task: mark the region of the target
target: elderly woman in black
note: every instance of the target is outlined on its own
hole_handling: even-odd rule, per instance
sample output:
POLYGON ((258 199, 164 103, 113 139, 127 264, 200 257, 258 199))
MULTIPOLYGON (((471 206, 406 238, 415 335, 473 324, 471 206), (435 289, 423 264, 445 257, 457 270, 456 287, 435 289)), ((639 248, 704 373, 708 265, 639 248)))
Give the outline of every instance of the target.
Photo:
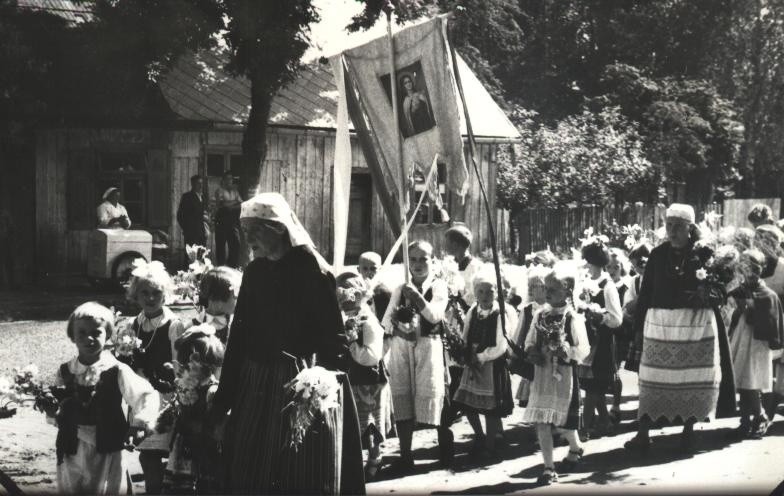
POLYGON ((323 428, 312 429, 298 448, 289 445, 289 411, 282 411, 288 400, 283 386, 296 376, 299 367, 315 358, 318 365, 334 370, 345 367, 348 350, 341 315, 336 299, 334 278, 325 269, 327 264, 316 251, 310 238, 282 196, 277 193, 262 193, 242 204, 241 223, 248 244, 255 258, 245 270, 232 325, 219 387, 214 400, 214 418, 218 420, 230 410, 226 431, 226 493, 317 493, 364 492, 359 427, 352 395, 345 380, 340 406, 327 413, 323 428))

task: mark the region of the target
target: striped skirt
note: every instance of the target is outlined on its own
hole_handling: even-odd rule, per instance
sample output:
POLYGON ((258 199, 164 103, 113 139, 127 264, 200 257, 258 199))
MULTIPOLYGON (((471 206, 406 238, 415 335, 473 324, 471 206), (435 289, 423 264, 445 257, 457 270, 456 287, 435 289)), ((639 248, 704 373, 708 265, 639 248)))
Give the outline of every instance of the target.
POLYGON ((283 386, 297 374, 295 363, 285 357, 276 361, 262 364, 247 360, 240 375, 236 405, 232 410, 227 427, 226 475, 227 492, 243 494, 276 493, 314 494, 318 493, 337 494, 351 486, 354 492, 364 492, 364 480, 358 485, 352 480, 341 489, 342 463, 359 458, 359 470, 361 475, 361 448, 355 408, 347 379, 340 393, 341 407, 330 410, 324 418, 316 420, 300 446, 296 449, 290 446, 288 412, 282 412, 287 398, 283 386), (349 453, 344 453, 344 429, 349 426, 346 435, 352 442, 348 447, 349 453), (344 423, 345 409, 349 418, 353 415, 353 422, 344 423))
POLYGON ((662 309, 652 308, 647 311, 644 328, 643 348, 639 370, 639 418, 646 416, 655 421, 662 418, 672 421, 678 418, 684 420, 695 419, 699 421, 712 417, 715 413, 721 379, 717 325, 714 312, 710 309, 662 309))

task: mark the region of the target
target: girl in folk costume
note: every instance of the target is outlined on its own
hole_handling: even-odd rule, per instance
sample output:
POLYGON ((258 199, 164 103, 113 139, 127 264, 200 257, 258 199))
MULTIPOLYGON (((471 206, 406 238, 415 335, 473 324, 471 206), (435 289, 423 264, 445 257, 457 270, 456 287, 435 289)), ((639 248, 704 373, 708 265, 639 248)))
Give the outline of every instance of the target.
POLYGON ((408 247, 410 264, 411 282, 400 286, 393 291, 387 311, 382 322, 386 335, 391 340, 389 353, 390 383, 400 445, 401 457, 394 469, 400 473, 410 473, 414 468, 411 446, 414 427, 416 423, 439 427, 446 390, 446 376, 444 352, 439 326, 443 319, 448 300, 448 289, 445 282, 434 277, 432 270, 433 247, 427 241, 413 241, 408 247))
MULTIPOLYGON (((148 380, 161 394, 163 404, 172 398, 174 371, 172 360, 176 353, 174 343, 184 330, 183 324, 164 303, 172 293, 173 283, 163 264, 156 261, 148 263, 138 259, 131 275, 131 281, 128 291, 128 299, 137 303, 143 309, 131 324, 131 330, 136 337, 141 340, 141 344, 133 353, 131 366, 139 374, 148 380)), ((159 494, 162 488, 165 466, 162 460, 167 457, 171 438, 170 433, 156 433, 146 438, 137 447, 140 453, 139 458, 145 478, 145 486, 147 494, 159 494)))
POLYGON ((622 311, 618 291, 615 284, 604 269, 610 262, 610 253, 602 236, 593 236, 585 240, 582 249, 582 257, 587 262, 588 278, 584 281, 579 305, 586 318, 586 329, 591 348, 590 353, 578 368, 580 375, 580 387, 586 391, 585 402, 585 415, 586 427, 590 430, 589 435, 593 437, 602 437, 612 428, 607 409, 605 395, 613 385, 617 376, 617 369, 615 361, 615 330, 622 325, 622 311), (598 420, 593 416, 598 411, 598 420))
POLYGON ((124 409, 124 403, 132 409, 136 426, 152 433, 158 413, 159 405, 158 395, 148 382, 134 373, 126 364, 121 363, 109 352, 104 350, 105 343, 115 332, 114 316, 112 311, 94 302, 88 302, 77 307, 68 319, 67 334, 76 347, 79 355, 59 367, 55 385, 66 387, 72 395, 61 402, 55 418, 58 428, 56 444, 57 452, 57 484, 59 493, 76 494, 119 494, 126 477, 122 454, 129 428, 124 409))
MULTIPOLYGON (((528 269, 528 294, 529 302, 524 306, 519 318, 518 323, 512 338, 520 349, 524 349, 527 335, 533 321, 533 316, 546 305, 545 278, 550 270, 542 266, 533 266, 528 269)), ((526 407, 530 392, 530 377, 522 377, 517 391, 516 398, 521 406, 526 407)))
POLYGON ((667 209, 665 226, 668 240, 653 249, 645 269, 635 312, 635 350, 641 349, 641 353, 630 354, 627 368, 639 370, 639 425, 637 435, 624 445, 628 449, 645 453, 650 445, 649 430, 652 423, 662 418, 671 421, 680 419, 685 423, 681 439, 681 450, 692 451, 693 424, 713 415, 716 410, 722 375, 719 357, 719 329, 712 305, 719 302, 694 300, 700 285, 698 274, 705 262, 695 247, 697 235, 694 210, 690 205, 674 204, 667 209), (639 364, 634 361, 635 356, 640 356, 639 364))
POLYGON ((740 395, 740 425, 732 434, 739 438, 761 438, 766 432, 769 422, 762 408, 761 401, 761 394, 772 390, 772 349, 780 349, 784 335, 784 315, 779 297, 760 278, 765 266, 766 260, 762 252, 753 249, 744 252, 740 258, 740 270, 743 279, 741 285, 730 293, 728 304, 730 320, 727 324, 730 336, 730 346, 736 386, 740 395))
POLYGON ((210 270, 201 277, 199 288, 199 304, 201 308, 200 315, 192 320, 192 325, 208 324, 216 329, 216 336, 225 347, 228 340, 228 335, 236 304, 242 279, 242 273, 235 269, 227 266, 220 266, 210 270))
MULTIPOLYGON (((444 233, 444 242, 445 252, 455 260, 457 276, 449 292, 449 303, 447 307, 445 318, 447 323, 455 329, 463 330, 465 313, 474 302, 474 297, 472 289, 472 281, 482 265, 481 261, 471 255, 470 248, 473 238, 473 234, 468 227, 462 224, 455 224, 444 233)), ((442 411, 442 416, 438 431, 439 457, 442 464, 448 466, 454 458, 454 434, 451 430, 451 426, 462 414, 458 405, 451 401, 460 383, 463 368, 448 355, 446 356, 449 376, 449 387, 445 400, 445 406, 442 411)))
POLYGON ((578 463, 584 452, 576 430, 581 427, 580 396, 576 366, 590 351, 583 317, 573 307, 570 301, 575 285, 575 275, 569 268, 556 266, 555 270, 548 273, 545 280, 547 306, 535 313, 525 341, 525 351, 529 360, 536 364, 529 402, 523 413, 522 422, 535 423, 544 461, 544 471, 538 479, 538 483, 547 485, 558 480, 553 460, 553 429, 558 429, 569 441, 569 453, 560 466, 562 471, 569 471, 578 463))
MULTIPOLYGON (((617 290, 622 309, 625 297, 633 281, 630 272, 631 267, 630 262, 624 251, 618 248, 610 248, 610 261, 607 267, 607 271, 617 290)), ((629 341, 628 336, 628 328, 630 323, 624 319, 622 311, 622 325, 616 329, 614 336, 615 341, 614 356, 615 367, 617 371, 628 352, 629 341)), ((622 397, 622 383, 620 376, 616 373, 610 391, 613 395, 612 407, 609 413, 609 418, 613 424, 618 425, 621 419, 620 405, 622 397)))
POLYGON ((214 494, 220 492, 220 465, 218 443, 214 436, 214 426, 209 423, 207 414, 218 386, 217 372, 223 363, 224 347, 217 335, 214 327, 209 324, 202 324, 188 328, 175 342, 178 363, 176 400, 179 406, 172 412, 173 438, 166 471, 166 494, 214 494))
POLYGON ((497 298, 496 277, 491 268, 485 268, 473 278, 473 290, 475 303, 469 310, 466 315, 463 337, 467 347, 466 366, 463 372, 459 386, 453 398, 466 414, 476 436, 475 446, 472 452, 476 454, 485 453, 495 456, 495 442, 498 437, 502 437, 503 427, 501 418, 508 416, 513 410, 510 376, 506 364, 505 354, 508 347, 503 331, 497 298), (485 416, 487 436, 483 432, 479 417, 480 413, 485 416))
POLYGON ((349 344, 352 362, 349 368, 349 377, 357 408, 363 445, 369 451, 365 469, 365 479, 367 483, 375 478, 381 466, 381 445, 389 432, 393 430, 392 419, 392 401, 387 372, 384 362, 384 331, 374 313, 366 303, 371 291, 362 277, 352 272, 345 272, 336 279, 338 304, 341 308, 349 344))

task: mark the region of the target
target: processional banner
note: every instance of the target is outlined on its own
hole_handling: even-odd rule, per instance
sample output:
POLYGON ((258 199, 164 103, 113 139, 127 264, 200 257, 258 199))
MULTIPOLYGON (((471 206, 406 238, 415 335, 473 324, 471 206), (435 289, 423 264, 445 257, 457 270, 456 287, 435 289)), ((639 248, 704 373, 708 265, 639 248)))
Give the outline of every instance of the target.
MULTIPOLYGON (((415 170, 428 171, 435 156, 445 169, 447 187, 462 199, 468 190, 468 174, 464 157, 458 95, 446 32, 447 16, 439 16, 393 34, 395 78, 391 77, 389 38, 383 37, 332 57, 331 62, 341 101, 347 104, 343 109, 350 116, 373 177, 374 185, 394 232, 398 235, 405 219, 400 218, 400 190, 409 187, 409 183, 401 186, 398 144, 402 140, 401 158, 407 183, 415 170), (395 127, 392 98, 392 84, 396 84, 399 127, 395 127)), ((341 264, 345 246, 345 236, 341 241, 337 235, 346 231, 337 224, 348 220, 348 199, 335 196, 335 262, 341 264)), ((335 158, 335 184, 341 183, 340 189, 344 191, 351 172, 350 146, 339 146, 335 158)), ((347 143, 349 130, 339 114, 337 142, 347 143)))

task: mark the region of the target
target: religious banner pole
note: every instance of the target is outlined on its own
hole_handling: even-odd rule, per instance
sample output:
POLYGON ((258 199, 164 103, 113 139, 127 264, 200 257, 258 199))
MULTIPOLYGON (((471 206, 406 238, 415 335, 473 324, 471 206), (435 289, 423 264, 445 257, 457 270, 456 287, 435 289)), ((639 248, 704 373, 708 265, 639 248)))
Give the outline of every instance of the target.
POLYGON ((389 50, 390 80, 392 107, 394 119, 394 126, 397 143, 397 150, 396 159, 399 165, 399 201, 402 243, 402 250, 405 279, 407 285, 410 281, 408 246, 408 237, 406 221, 407 217, 408 193, 408 182, 403 157, 402 138, 400 128, 397 90, 397 81, 395 63, 394 41, 392 35, 392 19, 394 8, 391 0, 387 0, 383 8, 387 19, 387 34, 389 50))

